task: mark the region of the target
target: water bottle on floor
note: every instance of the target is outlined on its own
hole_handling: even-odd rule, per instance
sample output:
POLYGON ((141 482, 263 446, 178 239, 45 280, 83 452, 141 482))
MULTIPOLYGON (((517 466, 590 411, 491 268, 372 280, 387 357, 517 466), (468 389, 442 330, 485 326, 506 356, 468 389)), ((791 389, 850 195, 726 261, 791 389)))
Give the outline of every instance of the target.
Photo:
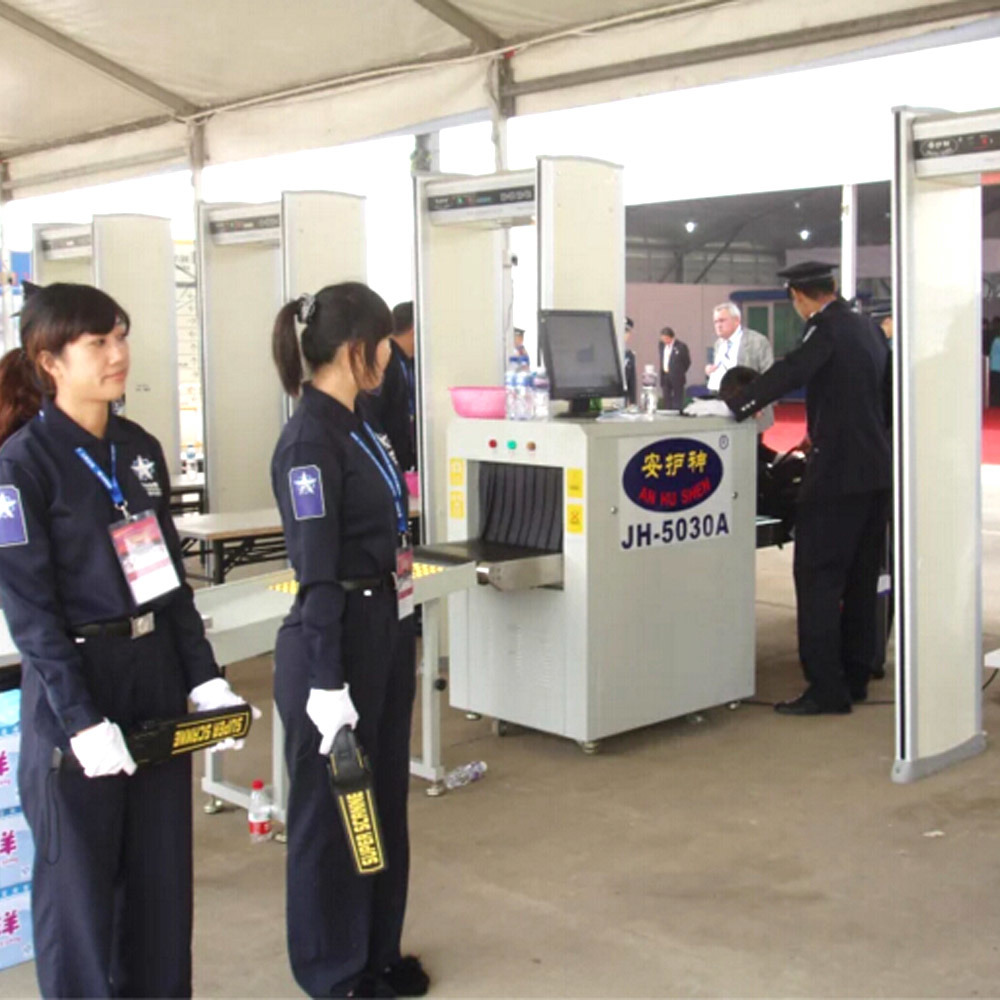
POLYGON ((452 789, 462 787, 481 778, 487 772, 487 764, 482 760, 470 762, 455 768, 446 774, 443 780, 446 787, 452 789))
POLYGON ((250 799, 248 811, 248 824, 251 842, 258 843, 270 840, 273 836, 271 823, 272 807, 272 802, 262 780, 257 779, 252 782, 250 799))

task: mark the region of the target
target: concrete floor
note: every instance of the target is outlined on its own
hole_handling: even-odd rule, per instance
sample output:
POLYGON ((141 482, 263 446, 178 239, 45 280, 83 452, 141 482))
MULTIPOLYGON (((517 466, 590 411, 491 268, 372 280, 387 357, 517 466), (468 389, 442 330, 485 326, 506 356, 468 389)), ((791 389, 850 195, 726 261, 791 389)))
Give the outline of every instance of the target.
MULTIPOLYGON (((871 685, 873 701, 846 717, 780 718, 764 705, 712 709, 696 719, 678 719, 603 742, 600 755, 587 757, 572 743, 521 729, 495 738, 488 720, 472 721, 446 708, 442 733, 447 765, 483 758, 490 768, 483 781, 432 800, 414 779, 411 794, 413 861, 405 946, 420 955, 433 978, 432 995, 444 997, 1000 997, 1000 836, 1000 759, 995 743, 977 758, 911 786, 890 783, 894 729, 891 679, 871 685)), ((242 812, 208 816, 196 809, 195 993, 221 997, 288 997, 300 995, 288 970, 284 946, 283 848, 276 843, 250 845, 242 812)), ((796 654, 790 548, 757 553, 758 700, 771 701, 796 694, 801 686, 796 654)), ((1000 469, 986 466, 984 498, 984 650, 1000 647, 1000 469)), ((227 761, 227 778, 267 776, 268 728, 264 719, 247 748, 227 761)), ((232 668, 235 687, 263 706, 268 703, 270 661, 263 657, 232 668)), ((37 997, 32 964, 0 973, 0 995, 37 997)), ((1000 682, 983 695, 986 732, 1000 730, 1000 682)))

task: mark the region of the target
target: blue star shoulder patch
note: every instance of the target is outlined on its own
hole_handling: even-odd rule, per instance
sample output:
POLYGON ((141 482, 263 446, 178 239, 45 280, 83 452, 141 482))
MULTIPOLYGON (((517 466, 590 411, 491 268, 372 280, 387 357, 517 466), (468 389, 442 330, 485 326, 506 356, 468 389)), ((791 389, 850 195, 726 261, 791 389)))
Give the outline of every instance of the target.
POLYGON ((316 465, 292 467, 288 476, 290 492, 295 519, 300 520, 324 517, 326 513, 321 471, 316 465))
POLYGON ((0 547, 20 545, 27 544, 28 536, 19 489, 12 485, 1 485, 0 490, 0 547))

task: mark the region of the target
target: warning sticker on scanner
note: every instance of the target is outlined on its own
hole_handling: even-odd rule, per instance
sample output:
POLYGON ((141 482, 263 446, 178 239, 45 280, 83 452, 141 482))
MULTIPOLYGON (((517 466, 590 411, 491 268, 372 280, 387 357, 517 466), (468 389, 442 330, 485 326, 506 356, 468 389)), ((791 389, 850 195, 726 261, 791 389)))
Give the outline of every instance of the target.
POLYGON ((638 450, 626 439, 620 442, 619 458, 621 471, 621 524, 620 545, 623 550, 636 550, 672 545, 698 543, 730 534, 732 519, 731 490, 721 488, 726 475, 726 463, 731 442, 728 434, 721 433, 668 438, 646 443, 638 450))

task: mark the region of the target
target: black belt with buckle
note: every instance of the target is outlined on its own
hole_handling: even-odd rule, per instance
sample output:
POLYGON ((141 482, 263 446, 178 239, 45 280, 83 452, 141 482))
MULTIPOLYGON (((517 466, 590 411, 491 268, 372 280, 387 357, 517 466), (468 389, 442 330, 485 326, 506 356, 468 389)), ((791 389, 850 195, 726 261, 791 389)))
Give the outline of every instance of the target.
POLYGON ((126 637, 134 639, 150 634, 155 630, 155 616, 152 611, 133 617, 76 626, 71 629, 73 636, 79 640, 83 640, 99 637, 126 637))
POLYGON ((394 574, 389 573, 377 577, 361 578, 339 581, 339 585, 346 591, 370 590, 371 591, 383 589, 395 589, 396 583, 394 574))

